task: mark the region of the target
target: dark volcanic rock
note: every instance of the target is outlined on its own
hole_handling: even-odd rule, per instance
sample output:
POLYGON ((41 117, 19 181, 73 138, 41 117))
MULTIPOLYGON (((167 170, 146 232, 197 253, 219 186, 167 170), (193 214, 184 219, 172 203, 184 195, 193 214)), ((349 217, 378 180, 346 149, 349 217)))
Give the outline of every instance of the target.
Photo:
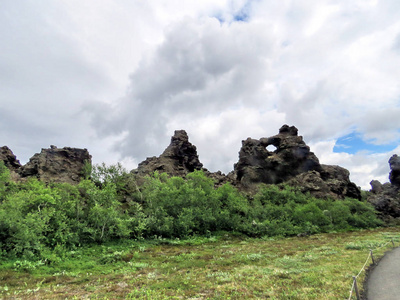
POLYGON ((374 205, 375 209, 379 211, 382 215, 383 219, 387 221, 393 218, 400 218, 400 157, 395 154, 389 159, 389 163, 391 171, 389 175, 390 183, 381 184, 378 180, 371 180, 371 193, 368 198, 368 201, 374 205))
POLYGON ((19 161, 13 153, 7 146, 4 146, 0 148, 0 160, 4 162, 5 166, 11 170, 17 172, 21 167, 21 165, 19 161))
POLYGON ((311 171, 297 175, 297 176, 287 182, 289 185, 298 187, 304 193, 308 192, 313 196, 319 198, 325 198, 329 197, 334 198, 340 198, 349 197, 357 199, 361 199, 361 193, 359 189, 349 178, 349 171, 339 166, 325 165, 321 165, 322 169, 322 172, 315 171, 311 171))
POLYGON ((21 167, 21 165, 19 161, 13 153, 7 146, 4 146, 0 148, 0 161, 3 161, 5 166, 10 170, 11 178, 14 180, 18 180, 19 176, 18 172, 20 171, 21 167))
POLYGON ((370 182, 371 188, 371 190, 370 191, 375 194, 378 194, 382 192, 383 190, 383 185, 377 180, 373 180, 370 182))
POLYGON ((165 172, 172 176, 179 176, 183 177, 195 170, 201 170, 203 166, 199 159, 197 152, 196 147, 190 143, 186 131, 182 130, 176 130, 174 135, 171 139, 171 143, 170 144, 159 157, 151 157, 140 163, 137 169, 132 171, 132 173, 142 176, 149 175, 158 170, 161 173, 165 172))
POLYGON ((299 188, 300 191, 304 193, 309 193, 315 197, 320 198, 324 198, 328 196, 337 197, 337 194, 332 193, 327 183, 321 178, 321 174, 316 171, 311 171, 304 173, 300 174, 293 178, 288 181, 287 184, 299 188))
POLYGON ((322 167, 321 177, 328 186, 332 193, 338 195, 357 199, 361 199, 361 192, 359 188, 358 188, 356 184, 350 181, 350 172, 346 169, 342 167, 335 165, 321 165, 322 167))
POLYGON ((242 141, 242 147, 239 153, 239 160, 234 169, 236 177, 236 184, 244 190, 252 190, 258 183, 272 184, 287 183, 291 185, 299 187, 303 192, 308 192, 317 197, 329 197, 342 198, 347 196, 360 199, 361 195, 360 191, 356 185, 349 180, 349 171, 338 166, 321 165, 318 159, 303 140, 302 136, 298 136, 298 131, 296 127, 285 125, 280 128, 278 135, 267 138, 262 138, 259 140, 249 138, 246 140, 242 141), (275 146, 277 150, 273 151, 266 150, 269 145, 275 146))
POLYGON ((302 137, 297 135, 298 129, 292 126, 285 125, 279 129, 279 134, 268 138, 262 138, 259 140, 249 138, 246 140, 242 141, 242 147, 239 153, 239 161, 234 167, 237 181, 243 186, 248 186, 255 183, 277 184, 288 180, 299 174, 313 170, 320 171, 322 170, 317 157, 311 152, 309 147, 304 142, 302 137), (266 149, 270 145, 276 146, 276 150, 272 152, 266 149))
POLYGON ((389 175, 390 182, 394 185, 400 187, 400 157, 395 154, 389 159, 389 163, 391 171, 389 175))
POLYGON ((331 166, 321 165, 318 159, 298 134, 297 127, 285 125, 280 128, 278 135, 267 138, 262 138, 258 140, 249 138, 243 141, 239 154, 239 160, 233 171, 226 175, 219 172, 211 173, 200 163, 195 146, 190 143, 184 130, 175 131, 170 144, 160 156, 148 158, 139 164, 138 168, 132 171, 140 186, 143 182, 143 177, 151 174, 155 171, 164 172, 172 176, 184 177, 195 170, 203 170, 208 177, 212 178, 217 186, 230 182, 243 191, 251 194, 256 191, 260 183, 269 184, 287 183, 298 187, 304 192, 308 192, 317 197, 328 197, 343 198, 347 196, 360 199, 360 192, 357 186, 349 180, 349 171, 338 166, 331 166), (270 151, 266 148, 270 145, 276 146, 276 151, 270 151))
POLYGON ((25 166, 22 167, 19 172, 22 177, 29 177, 33 176, 44 182, 58 182, 75 184, 79 182, 83 175, 84 166, 86 162, 91 163, 91 156, 86 149, 68 148, 70 147, 58 148, 52 145, 50 149, 42 149, 40 153, 36 153, 25 166))
POLYGON ((368 198, 368 202, 370 202, 375 208, 375 209, 381 213, 384 220, 388 220, 392 218, 400 218, 400 201, 399 188, 394 185, 389 183, 384 183, 386 184, 381 185, 381 188, 379 192, 374 192, 374 190, 371 190, 372 192, 368 198))

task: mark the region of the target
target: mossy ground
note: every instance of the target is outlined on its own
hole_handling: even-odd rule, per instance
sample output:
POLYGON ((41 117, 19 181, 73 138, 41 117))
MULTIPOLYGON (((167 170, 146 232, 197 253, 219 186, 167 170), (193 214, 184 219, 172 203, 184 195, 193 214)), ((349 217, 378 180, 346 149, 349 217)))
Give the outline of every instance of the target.
MULTIPOLYGON (((68 252, 62 260, 48 264, 35 263, 23 261, 5 261, 0 267, 0 298, 5 299, 348 299, 353 277, 360 271, 369 253, 369 249, 374 249, 374 258, 379 258, 392 247, 392 239, 397 246, 400 244, 400 234, 399 227, 339 233, 321 234, 304 237, 255 239, 229 234, 206 238, 202 237, 180 240, 125 241, 114 244, 98 245, 83 248, 68 252)), ((366 273, 362 272, 359 278, 360 288, 366 273)))

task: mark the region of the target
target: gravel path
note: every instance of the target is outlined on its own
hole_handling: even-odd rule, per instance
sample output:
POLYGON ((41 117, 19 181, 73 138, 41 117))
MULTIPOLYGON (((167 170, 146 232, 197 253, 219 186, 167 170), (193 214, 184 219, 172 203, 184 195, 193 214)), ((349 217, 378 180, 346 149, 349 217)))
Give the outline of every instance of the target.
POLYGON ((376 267, 372 271, 369 275, 367 282, 367 300, 400 300, 400 248, 397 248, 385 254, 385 256, 381 259, 376 267))

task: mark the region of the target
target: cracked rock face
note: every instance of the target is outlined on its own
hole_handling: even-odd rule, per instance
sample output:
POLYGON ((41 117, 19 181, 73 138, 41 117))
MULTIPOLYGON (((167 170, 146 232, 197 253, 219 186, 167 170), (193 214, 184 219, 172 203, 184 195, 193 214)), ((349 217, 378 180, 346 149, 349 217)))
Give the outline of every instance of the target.
POLYGON ((338 198, 351 197, 361 199, 361 194, 359 188, 349 180, 349 173, 346 169, 336 166, 321 165, 318 159, 303 140, 302 136, 298 136, 298 129, 293 126, 284 125, 280 129, 278 134, 274 136, 257 140, 249 138, 246 140, 242 141, 242 147, 239 153, 239 160, 234 168, 237 184, 246 190, 250 190, 258 183, 272 184, 287 183, 291 185, 299 187, 303 192, 309 192, 313 195, 320 198, 331 197, 338 198), (272 144, 277 149, 274 151, 270 151, 266 148, 272 144))
POLYGON ((6 166, 11 170, 13 180, 19 180, 31 177, 35 177, 44 182, 53 182, 77 184, 81 179, 83 175, 84 166, 86 162, 91 163, 91 156, 86 149, 68 148, 70 147, 59 148, 52 146, 48 149, 42 149, 40 153, 36 153, 29 161, 26 165, 22 166, 10 150, 6 147, 2 147, 1 150, 0 159, 4 161, 6 166))
POLYGON ((347 196, 360 199, 360 191, 356 185, 349 180, 349 171, 338 166, 331 166, 321 165, 318 159, 298 134, 297 127, 285 125, 280 128, 278 135, 267 138, 262 138, 258 140, 249 138, 243 141, 239 154, 239 161, 234 167, 234 171, 226 175, 219 172, 212 173, 203 168, 196 151, 196 147, 189 142, 187 133, 183 130, 177 130, 171 139, 171 143, 159 157, 151 157, 140 163, 137 169, 131 171, 139 180, 146 175, 150 175, 155 171, 164 172, 172 176, 179 176, 184 177, 195 170, 203 170, 207 176, 214 179, 217 187, 229 181, 243 191, 251 193, 256 190, 259 183, 272 184, 287 183, 294 186, 298 186, 304 192, 309 192, 317 197, 326 197, 343 198, 347 196), (272 152, 266 148, 271 145, 277 148, 272 152))
POLYGON ((0 160, 3 161, 6 167, 13 171, 18 171, 21 167, 21 165, 19 161, 13 153, 7 146, 4 146, 0 148, 0 160))
POLYGON ((19 177, 18 173, 22 167, 19 161, 13 153, 7 146, 4 146, 0 148, 0 161, 3 161, 5 166, 10 170, 11 178, 15 180, 19 177))
POLYGON ((46 182, 53 182, 77 184, 83 176, 84 166, 86 162, 91 163, 91 156, 87 150, 88 149, 69 148, 71 147, 58 148, 52 145, 50 149, 42 149, 40 153, 36 153, 25 166, 23 166, 20 172, 21 177, 28 177, 35 176, 40 180, 46 182))
POLYGON ((375 209, 382 214, 383 219, 387 221, 394 218, 400 218, 400 157, 395 154, 390 158, 388 162, 391 170, 389 176, 390 183, 381 184, 378 180, 373 180, 370 182, 371 186, 370 194, 368 198, 369 202, 374 205, 375 209))
POLYGON ((140 163, 137 169, 131 172, 140 176, 150 175, 155 171, 168 173, 171 176, 178 176, 185 177, 187 174, 196 170, 201 170, 203 166, 199 159, 196 147, 190 143, 186 131, 182 130, 176 130, 173 137, 172 135, 170 144, 159 157, 151 157, 140 163))
POLYGON ((238 182, 245 186, 254 183, 258 183, 275 184, 284 182, 302 173, 314 170, 318 171, 322 170, 319 160, 305 143, 302 137, 297 135, 298 129, 293 126, 284 125, 279 129, 279 134, 268 138, 262 138, 258 140, 249 138, 246 140, 242 141, 242 147, 239 153, 239 160, 234 168, 238 182), (272 152, 266 149, 271 145, 275 146, 276 150, 272 152))
MULTIPOLYGON (((249 138, 243 141, 239 154, 239 161, 235 165, 233 171, 226 175, 218 171, 213 173, 204 168, 198 157, 196 146, 190 143, 186 130, 176 130, 169 145, 159 157, 151 157, 140 163, 137 169, 131 171, 140 185, 146 175, 150 175, 156 171, 173 176, 185 177, 188 173, 198 170, 203 170, 207 176, 213 179, 216 187, 228 182, 235 185, 244 192, 253 193, 259 184, 273 184, 286 183, 293 186, 299 187, 301 191, 308 192, 317 197, 323 198, 327 197, 342 198, 347 196, 360 199, 360 190, 349 178, 349 172, 345 169, 338 166, 321 165, 318 159, 298 134, 297 127, 285 125, 279 129, 279 134, 267 138, 255 139, 249 138), (267 149, 272 144, 277 150, 271 151, 267 149)), ((91 157, 86 149, 52 147, 48 149, 42 149, 41 153, 35 154, 25 166, 21 166, 12 153, 7 147, 1 147, 0 157, 19 179, 33 176, 45 182, 57 182, 78 183, 83 174, 85 162, 91 162, 91 157)), ((398 174, 400 163, 394 157, 391 161, 393 182, 398 182, 398 174)))

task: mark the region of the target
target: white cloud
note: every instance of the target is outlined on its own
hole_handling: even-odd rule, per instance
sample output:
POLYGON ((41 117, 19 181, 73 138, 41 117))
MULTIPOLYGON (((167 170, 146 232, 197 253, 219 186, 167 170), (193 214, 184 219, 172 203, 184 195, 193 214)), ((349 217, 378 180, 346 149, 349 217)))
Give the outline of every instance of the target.
POLYGON ((149 156, 160 154, 168 144, 174 129, 186 129, 192 142, 197 146, 201 160, 208 169, 228 171, 237 160, 241 140, 249 137, 258 138, 275 134, 283 123, 295 125, 323 162, 342 165, 351 171, 353 180, 365 188, 372 178, 387 178, 389 153, 372 155, 359 153, 354 155, 333 153, 334 142, 341 136, 356 131, 366 139, 375 139, 376 143, 395 142, 400 140, 398 115, 400 94, 398 79, 400 75, 400 2, 396 0, 316 1, 254 1, 236 0, 172 1, 86 0, 55 1, 45 0, 39 2, 3 0, 0 15, 0 42, 2 46, 0 57, 0 123, 3 129, 0 138, 24 161, 41 148, 50 145, 87 147, 97 162, 123 160, 130 166, 149 156), (241 15, 246 22, 234 22, 241 15))
MULTIPOLYGON (((265 103, 266 91, 263 80, 269 76, 268 56, 273 48, 269 35, 261 31, 258 24, 237 23, 229 25, 222 25, 214 18, 206 18, 199 21, 191 18, 186 18, 168 28, 164 42, 160 44, 154 54, 141 62, 136 70, 131 76, 131 82, 128 92, 114 112, 117 112, 113 121, 106 123, 107 130, 121 131, 124 125, 129 131, 125 143, 117 148, 126 156, 139 156, 145 153, 159 153, 164 145, 160 145, 158 138, 169 134, 167 124, 178 120, 187 128, 192 122, 199 123, 203 119, 215 119, 228 110, 243 110, 243 120, 248 117, 245 113, 247 107, 253 108, 261 103, 265 103)), ((105 110, 106 114, 95 114, 96 123, 103 122, 110 110, 105 110)), ((271 109, 273 105, 263 104, 265 108, 271 109)))
POLYGON ((317 143, 313 143, 309 145, 311 149, 319 159, 321 164, 339 165, 346 168, 351 171, 350 179, 358 184, 363 189, 368 191, 371 187, 369 183, 372 180, 378 180, 382 183, 388 182, 388 180, 390 169, 388 162, 389 158, 394 154, 400 152, 400 147, 398 147, 394 150, 386 153, 368 154, 361 152, 355 154, 339 153, 334 153, 333 148, 335 144, 336 140, 332 140, 328 141, 322 141, 317 143))

